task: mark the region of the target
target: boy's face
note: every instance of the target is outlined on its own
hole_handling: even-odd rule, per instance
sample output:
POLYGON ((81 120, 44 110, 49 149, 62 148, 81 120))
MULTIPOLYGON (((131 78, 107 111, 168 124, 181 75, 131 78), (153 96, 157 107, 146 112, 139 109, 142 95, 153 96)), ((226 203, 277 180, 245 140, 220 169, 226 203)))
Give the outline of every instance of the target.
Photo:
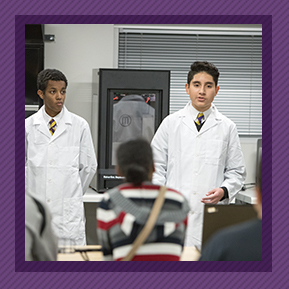
POLYGON ((57 81, 49 80, 48 83, 46 90, 44 92, 40 90, 37 91, 38 95, 43 99, 46 113, 50 116, 53 117, 60 113, 63 107, 65 99, 66 93, 66 86, 64 81, 57 81))
POLYGON ((200 112, 203 112, 210 108, 211 104, 219 90, 219 86, 216 86, 212 76, 208 74, 205 72, 201 72, 199 73, 194 75, 193 79, 191 80, 190 85, 187 84, 185 85, 187 94, 190 96, 191 102, 194 108, 200 112))

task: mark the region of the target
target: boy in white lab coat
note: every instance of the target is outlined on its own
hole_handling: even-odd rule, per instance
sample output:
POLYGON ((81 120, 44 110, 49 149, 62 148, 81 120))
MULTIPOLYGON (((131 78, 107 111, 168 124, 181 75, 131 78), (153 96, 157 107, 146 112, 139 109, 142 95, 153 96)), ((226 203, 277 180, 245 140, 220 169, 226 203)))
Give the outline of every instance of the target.
POLYGON ((153 178, 154 183, 171 187, 183 193, 188 200, 191 208, 189 215, 185 246, 195 246, 200 249, 201 243, 203 216, 203 203, 214 204, 220 202, 226 204, 233 200, 235 196, 242 186, 246 176, 245 167, 236 125, 229 119, 220 113, 212 102, 219 91, 218 81, 219 71, 213 64, 206 62, 194 62, 191 67, 185 87, 190 100, 183 109, 166 117, 158 129, 152 141, 152 147, 154 152, 155 170, 153 178))
POLYGON ((42 197, 49 208, 52 215, 52 225, 59 241, 58 245, 86 245, 85 226, 85 219, 83 201, 83 195, 86 191, 96 171, 97 164, 93 145, 89 126, 87 122, 82 118, 68 111, 64 105, 67 85, 67 79, 63 73, 54 69, 47 69, 40 72, 38 76, 38 95, 44 100, 44 106, 36 113, 25 120, 25 169, 26 189, 32 194, 36 194, 42 197))

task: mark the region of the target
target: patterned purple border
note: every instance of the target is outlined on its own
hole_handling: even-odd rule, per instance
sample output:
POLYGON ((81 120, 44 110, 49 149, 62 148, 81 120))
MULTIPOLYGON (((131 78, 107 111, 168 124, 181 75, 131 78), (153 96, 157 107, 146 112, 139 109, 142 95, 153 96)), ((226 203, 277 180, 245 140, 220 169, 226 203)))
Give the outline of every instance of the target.
MULTIPOLYGON (((70 1, 2 0, 0 6, 1 43, 0 58, 2 92, 0 109, 2 121, 0 128, 2 150, 0 156, 2 166, 1 177, 1 191, 2 195, 0 215, 1 221, 1 288, 66 288, 93 288, 97 287, 114 288, 185 288, 189 287, 204 288, 216 287, 221 288, 287 288, 289 281, 288 238, 289 240, 287 199, 288 175, 288 146, 289 136, 287 128, 289 99, 287 93, 289 67, 288 50, 289 29, 288 22, 289 0, 270 1, 230 0, 206 0, 202 1, 190 0, 149 0, 145 1, 135 0, 74 0, 70 1), (43 265, 39 262, 29 268, 24 261, 24 151, 23 145, 24 133, 24 34, 24 23, 176 23, 180 24, 185 23, 263 23, 263 151, 264 213, 264 251, 267 255, 262 262, 220 262, 204 264, 200 262, 179 262, 166 265, 167 272, 152 272, 143 261, 142 269, 135 269, 144 272, 132 272, 127 268, 112 268, 121 272, 100 272, 97 262, 92 266, 86 262, 66 262, 59 265, 47 262, 43 265), (35 15, 22 18, 15 15, 35 15), (47 14, 63 16, 35 16, 47 14), (260 272, 244 272, 254 271, 255 265, 260 272), (15 127, 15 131, 11 131, 11 127, 15 127), (84 15, 98 15, 97 17, 84 15), (78 273, 75 271, 87 271, 78 273)), ((112 263, 99 262, 103 270, 110 271, 112 263)), ((150 262, 149 266, 154 266, 157 271, 164 268, 164 264, 150 262)))
POLYGON ((16 61, 15 76, 15 92, 16 98, 15 113, 17 126, 15 126, 15 158, 17 166, 15 167, 16 183, 15 206, 16 210, 15 233, 15 260, 17 272, 70 272, 74 271, 81 272, 270 272, 272 268, 272 193, 271 153, 272 149, 271 142, 271 135, 272 127, 270 117, 272 113, 271 101, 272 82, 271 78, 272 64, 272 16, 225 16, 136 16, 16 16, 15 28, 15 57, 16 61), (98 23, 107 24, 130 23, 184 24, 262 24, 263 38, 263 110, 269 117, 263 120, 263 143, 264 167, 263 176, 264 181, 263 204, 264 215, 263 222, 263 260, 259 262, 127 262, 123 263, 113 262, 24 262, 24 186, 25 188, 23 161, 24 157, 24 148, 23 144, 24 134, 24 70, 24 30, 25 24, 40 24, 38 23, 70 24, 85 23, 94 24, 98 23))

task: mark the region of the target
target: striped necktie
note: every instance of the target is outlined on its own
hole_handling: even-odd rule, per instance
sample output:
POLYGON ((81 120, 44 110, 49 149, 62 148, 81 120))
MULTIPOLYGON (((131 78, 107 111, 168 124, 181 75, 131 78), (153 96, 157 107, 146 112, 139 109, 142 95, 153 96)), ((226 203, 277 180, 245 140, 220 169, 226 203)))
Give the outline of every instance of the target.
POLYGON ((52 135, 53 135, 55 131, 56 123, 54 119, 51 119, 49 122, 50 126, 49 130, 51 134, 52 135))
POLYGON ((203 113, 199 113, 196 120, 195 121, 196 127, 199 132, 201 128, 204 123, 204 117, 203 113))
POLYGON ((204 119, 204 114, 203 113, 199 113, 195 122, 196 122, 196 123, 199 127, 202 123, 204 119))

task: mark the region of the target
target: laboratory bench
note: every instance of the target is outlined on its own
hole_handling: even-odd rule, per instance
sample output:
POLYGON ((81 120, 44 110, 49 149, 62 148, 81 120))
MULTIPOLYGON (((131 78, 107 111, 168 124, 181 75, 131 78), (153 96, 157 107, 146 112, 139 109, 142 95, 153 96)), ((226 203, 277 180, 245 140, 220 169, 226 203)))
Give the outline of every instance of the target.
MULTIPOLYGON (((69 247, 61 252, 57 254, 57 261, 102 261, 102 257, 101 246, 95 246, 90 245, 86 246, 81 246, 69 247)), ((198 250, 194 247, 184 247, 180 260, 181 261, 198 261, 200 254, 198 250)))
MULTIPOLYGON (((91 188, 89 188, 83 197, 84 206, 85 210, 86 224, 86 231, 87 245, 97 245, 99 244, 96 231, 96 212, 99 202, 103 199, 103 194, 97 192, 91 188)), ((256 188, 252 187, 238 193, 235 200, 235 205, 242 204, 255 204, 257 200, 255 194, 255 189, 256 188)))
POLYGON ((98 205, 101 201, 104 195, 95 191, 91 188, 89 188, 86 192, 83 197, 84 206, 85 210, 86 224, 86 233, 87 245, 97 245, 99 244, 96 231, 96 212, 98 205))
POLYGON ((91 188, 88 188, 88 189, 84 195, 83 198, 83 202, 86 203, 98 203, 102 200, 103 196, 103 194, 101 193, 96 192, 96 191, 91 188))
MULTIPOLYGON (((237 200, 244 203, 251 204, 255 204, 257 200, 256 196, 255 187, 251 187, 243 191, 241 191, 237 194, 236 199, 237 200)), ((103 194, 97 192, 91 188, 88 188, 87 192, 84 194, 83 198, 83 202, 86 203, 98 203, 102 200, 103 196, 103 194)))
POLYGON ((235 203, 238 204, 252 204, 252 205, 257 203, 257 199, 256 194, 255 187, 251 187, 243 191, 242 190, 239 192, 238 193, 235 200, 236 200, 235 203))

